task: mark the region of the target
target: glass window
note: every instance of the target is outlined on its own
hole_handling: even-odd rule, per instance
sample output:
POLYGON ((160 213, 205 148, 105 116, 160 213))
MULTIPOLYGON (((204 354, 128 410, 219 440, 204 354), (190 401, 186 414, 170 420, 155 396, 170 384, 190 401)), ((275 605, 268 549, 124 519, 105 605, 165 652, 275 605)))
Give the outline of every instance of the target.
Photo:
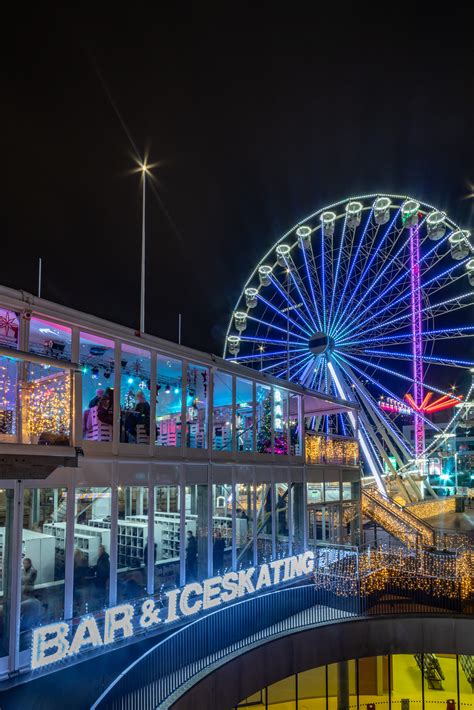
POLYGON ((323 483, 307 483, 307 499, 308 505, 316 503, 324 502, 323 483))
POLYGON ((246 707, 250 707, 254 710, 265 710, 269 707, 266 701, 266 697, 267 689, 263 687, 263 689, 243 700, 238 704, 237 708, 246 707))
POLYGON ((150 439, 150 353, 146 351, 127 344, 122 344, 121 353, 120 416, 120 442, 125 443, 148 444, 150 439))
POLYGON ((63 618, 64 603, 67 493, 65 488, 38 488, 24 490, 24 520, 22 536, 21 602, 20 619, 20 649, 28 648, 30 631, 37 626, 63 618))
POLYGON ((327 710, 326 703, 326 665, 320 667, 311 669, 298 674, 298 700, 310 701, 310 703, 301 704, 302 708, 307 707, 313 710, 327 710))
POLYGON ((354 660, 330 664, 327 668, 329 705, 332 705, 332 698, 337 699, 337 703, 334 706, 341 709, 347 709, 357 707, 356 670, 356 665, 354 660))
POLYGON ((156 413, 156 444, 160 446, 181 447, 181 422, 182 400, 182 361, 164 357, 159 355, 157 359, 156 413))
POLYGON ((352 494, 351 483, 347 482, 343 482, 342 485, 342 499, 345 500, 351 500, 352 498, 352 494))
POLYGON ((213 575, 222 574, 232 566, 232 540, 233 536, 232 515, 232 499, 233 497, 231 484, 213 484, 212 489, 213 521, 213 575))
POLYGON ((325 498, 326 502, 331 502, 340 500, 340 492, 339 481, 331 481, 329 482, 325 482, 325 498))
POLYGON ((0 357, 0 442, 7 443, 16 441, 18 429, 18 419, 20 415, 20 410, 18 406, 18 371, 19 365, 18 361, 5 357, 0 357))
POLYGON ((288 555, 289 545, 288 547, 289 539, 289 488, 287 483, 275 484, 276 526, 276 550, 277 556, 284 557, 288 555))
MULTIPOLYGON (((358 659, 358 682, 359 702, 360 708, 366 708, 368 703, 375 703, 375 708, 381 708, 384 710, 389 708, 389 681, 392 670, 391 666, 392 658, 387 656, 375 656, 358 659)), ((411 698, 411 687, 412 678, 406 678, 410 685, 410 691, 402 697, 411 698)), ((394 703, 398 710, 401 710, 399 701, 394 703)), ((419 703, 415 703, 415 707, 420 707, 419 703)), ((416 701, 417 697, 412 699, 416 701)))
MULTIPOLYGON (((439 654, 423 653, 424 675, 424 702, 426 708, 436 707, 449 708, 448 700, 457 698, 457 662, 456 655, 448 654, 439 654)), ((460 674, 464 675, 462 667, 459 669, 460 674)))
POLYGON ((71 373, 66 370, 60 369, 43 364, 27 363, 27 379, 22 392, 23 412, 23 442, 42 445, 69 445, 70 441, 72 413, 71 386, 71 373))
POLYGON ((237 378, 236 383, 236 419, 237 451, 253 452, 254 447, 253 442, 253 386, 252 382, 241 378, 237 378))
POLYGON ((459 678, 460 708, 464 708, 467 709, 474 706, 474 659, 473 655, 459 655, 458 658, 459 670, 458 668, 459 678))
POLYGON ((274 437, 274 453, 278 455, 288 455, 288 392, 284 390, 275 387, 273 390, 273 415, 274 437))
POLYGON ((273 515, 272 492, 272 484, 265 483, 256 485, 256 512, 255 512, 257 523, 257 564, 260 564, 271 559, 273 551, 272 548, 272 525, 273 515))
POLYGON ((148 487, 120 486, 118 490, 117 554, 117 602, 145 596, 147 583, 148 526, 148 487))
POLYGON ((271 429, 272 427, 271 396, 271 387, 257 383, 256 388, 256 414, 257 436, 257 453, 272 453, 271 429))
POLYGON ((218 451, 232 451, 232 375, 217 370, 214 374, 213 405, 212 449, 218 451))
POLYGON ((292 533, 293 537, 292 544, 292 551, 294 555, 304 551, 304 502, 303 495, 304 491, 303 487, 303 483, 292 483, 290 492, 292 505, 292 533))
POLYGON ((253 493, 252 486, 247 483, 242 484, 236 484, 236 545, 237 569, 250 567, 253 561, 253 508, 252 501, 253 493))
POLYGON ((422 655, 415 656, 408 654, 397 654, 391 656, 392 666, 392 693, 391 704, 392 710, 405 710, 407 704, 402 702, 405 698, 410 698, 410 706, 422 707, 422 675, 421 671, 422 663, 422 655))
POLYGON ((190 364, 187 369, 186 428, 186 447, 196 449, 207 448, 207 428, 208 406, 208 389, 209 373, 208 368, 190 364))
POLYGON ((342 526, 342 532, 343 538, 341 542, 352 545, 358 545, 360 541, 360 509, 358 503, 343 503, 343 509, 342 513, 343 517, 342 526))
POLYGON ((155 487, 155 519, 154 524, 155 546, 155 593, 159 593, 161 589, 177 586, 180 584, 180 551, 181 547, 180 532, 180 510, 179 487, 175 485, 162 485, 155 487))
POLYGON ((267 687, 267 703, 268 707, 277 707, 283 710, 293 710, 296 706, 296 677, 294 675, 275 683, 267 687))
POLYGON ((74 559, 74 617, 100 609, 108 603, 109 593, 110 559, 111 488, 77 488, 75 496, 74 559))
POLYGON ((96 335, 80 333, 80 362, 82 375, 83 438, 89 440, 111 442, 113 437, 114 380, 115 359, 114 350, 114 342, 96 335))
POLYGON ((8 348, 17 349, 19 341, 19 327, 20 321, 19 314, 4 308, 0 308, 0 346, 8 348))
POLYGON ((290 443, 290 451, 291 455, 300 456, 302 455, 302 448, 301 444, 302 436, 302 430, 299 424, 300 410, 300 406, 301 396, 291 393, 289 395, 289 421, 290 443))
POLYGON ((71 361, 71 351, 72 331, 69 327, 35 317, 32 317, 30 321, 29 346, 29 351, 38 355, 61 360, 71 361))
POLYGON ((11 594, 11 561, 14 505, 14 493, 13 489, 0 489, 0 611, 1 615, 0 620, 0 656, 8 655, 9 637, 9 621, 11 594))
POLYGON ((186 583, 197 580, 202 580, 208 577, 207 564, 208 566, 208 497, 207 499, 208 488, 206 484, 202 485, 196 485, 186 486, 185 493, 186 517, 186 547, 185 551, 186 571, 186 583))

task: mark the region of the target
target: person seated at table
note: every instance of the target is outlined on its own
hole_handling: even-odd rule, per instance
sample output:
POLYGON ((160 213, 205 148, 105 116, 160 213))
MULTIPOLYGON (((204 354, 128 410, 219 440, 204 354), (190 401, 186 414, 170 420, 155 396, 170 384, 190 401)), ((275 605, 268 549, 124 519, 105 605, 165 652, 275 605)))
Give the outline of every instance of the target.
POLYGON ((113 426, 113 396, 114 398, 113 388, 107 387, 103 395, 99 401, 97 407, 97 415, 99 420, 103 423, 108 425, 113 426))
POLYGON ((137 434, 137 425, 144 425, 147 436, 149 436, 150 430, 150 405, 146 399, 143 391, 139 390, 135 396, 136 403, 133 411, 129 412, 126 417, 125 424, 125 428, 129 441, 131 438, 136 440, 137 434))

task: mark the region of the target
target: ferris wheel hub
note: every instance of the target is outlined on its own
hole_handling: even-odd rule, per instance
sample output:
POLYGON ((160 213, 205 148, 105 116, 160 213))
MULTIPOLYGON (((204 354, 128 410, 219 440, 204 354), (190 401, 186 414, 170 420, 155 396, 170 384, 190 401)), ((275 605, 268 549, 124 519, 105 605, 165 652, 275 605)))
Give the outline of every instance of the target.
POLYGON ((321 355, 325 353, 334 349, 334 339, 323 332, 319 331, 314 333, 308 340, 308 347, 311 352, 315 355, 321 355))

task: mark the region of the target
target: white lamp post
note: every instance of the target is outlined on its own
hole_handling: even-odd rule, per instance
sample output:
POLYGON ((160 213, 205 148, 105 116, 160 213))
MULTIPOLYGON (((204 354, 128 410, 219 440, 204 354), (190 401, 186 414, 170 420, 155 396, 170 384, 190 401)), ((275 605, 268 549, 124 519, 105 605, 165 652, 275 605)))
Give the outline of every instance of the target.
POLYGON ((145 333, 145 274, 146 252, 145 227, 145 210, 146 188, 146 179, 149 169, 146 161, 140 165, 140 170, 142 174, 143 183, 142 186, 142 235, 141 258, 141 280, 140 303, 140 332, 145 333))

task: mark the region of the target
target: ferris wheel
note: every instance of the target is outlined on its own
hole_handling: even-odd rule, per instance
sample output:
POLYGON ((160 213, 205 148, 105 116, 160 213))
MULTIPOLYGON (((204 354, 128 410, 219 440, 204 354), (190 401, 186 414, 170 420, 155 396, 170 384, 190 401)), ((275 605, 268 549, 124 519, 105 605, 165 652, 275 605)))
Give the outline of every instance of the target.
MULTIPOLYGON (((360 404, 359 437, 366 470, 380 481, 383 474, 413 466, 434 451, 440 436, 446 435, 460 420, 463 403, 471 397, 474 356, 469 336, 474 335, 473 313, 474 293, 474 251, 469 232, 456 225, 445 212, 408 196, 376 194, 348 198, 311 214, 283 235, 262 258, 247 280, 229 322, 223 357, 360 404), (452 408, 447 423, 438 424, 434 412, 452 408), (460 383, 457 389, 450 389, 448 381, 460 383)), ((355 423, 345 414, 311 420, 310 428, 327 433, 353 434, 355 423)))

